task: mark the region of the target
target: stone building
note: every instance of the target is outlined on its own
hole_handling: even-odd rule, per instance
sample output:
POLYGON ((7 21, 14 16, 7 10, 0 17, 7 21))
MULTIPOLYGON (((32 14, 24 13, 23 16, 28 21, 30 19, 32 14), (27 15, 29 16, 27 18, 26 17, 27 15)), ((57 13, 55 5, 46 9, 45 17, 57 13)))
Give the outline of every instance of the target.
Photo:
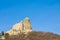
POLYGON ((31 22, 30 24, 30 20, 27 16, 25 19, 20 22, 15 24, 16 25, 13 25, 12 29, 6 32, 7 33, 9 33, 9 35, 16 35, 23 32, 25 33, 30 32, 32 31, 31 22))

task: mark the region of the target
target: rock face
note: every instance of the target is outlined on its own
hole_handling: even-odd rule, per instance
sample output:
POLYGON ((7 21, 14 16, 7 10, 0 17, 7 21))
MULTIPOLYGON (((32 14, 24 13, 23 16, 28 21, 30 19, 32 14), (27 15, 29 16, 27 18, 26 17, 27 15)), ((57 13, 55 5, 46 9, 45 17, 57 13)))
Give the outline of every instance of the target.
POLYGON ((16 35, 23 32, 25 33, 33 31, 32 30, 30 22, 30 20, 27 16, 25 19, 18 23, 14 25, 13 25, 12 29, 6 32, 7 33, 9 33, 9 35, 16 35))

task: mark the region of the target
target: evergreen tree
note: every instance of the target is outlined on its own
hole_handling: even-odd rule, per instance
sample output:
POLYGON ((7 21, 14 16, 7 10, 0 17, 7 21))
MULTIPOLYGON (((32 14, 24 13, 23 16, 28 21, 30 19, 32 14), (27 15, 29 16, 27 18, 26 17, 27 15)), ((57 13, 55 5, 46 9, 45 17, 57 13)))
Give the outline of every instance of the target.
POLYGON ((2 35, 4 35, 4 31, 2 31, 2 35))

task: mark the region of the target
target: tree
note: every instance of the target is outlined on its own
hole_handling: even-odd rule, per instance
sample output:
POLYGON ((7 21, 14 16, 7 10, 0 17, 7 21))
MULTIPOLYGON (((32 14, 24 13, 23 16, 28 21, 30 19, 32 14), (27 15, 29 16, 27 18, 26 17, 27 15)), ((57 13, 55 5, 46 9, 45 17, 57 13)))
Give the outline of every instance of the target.
POLYGON ((2 35, 4 35, 4 31, 2 31, 2 35))
POLYGON ((9 34, 7 33, 5 33, 5 40, 9 40, 9 34))

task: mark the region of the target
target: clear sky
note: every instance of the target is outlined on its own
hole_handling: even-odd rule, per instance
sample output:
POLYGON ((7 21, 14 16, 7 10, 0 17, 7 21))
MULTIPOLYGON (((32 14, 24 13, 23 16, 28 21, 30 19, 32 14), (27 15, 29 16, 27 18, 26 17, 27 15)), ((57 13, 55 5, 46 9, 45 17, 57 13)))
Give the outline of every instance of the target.
POLYGON ((26 17, 29 17, 30 18, 33 30, 42 31, 48 32, 52 32, 55 33, 60 34, 60 0, 0 0, 0 33, 2 31, 6 31, 11 29, 14 24, 21 21, 22 20, 26 17))

